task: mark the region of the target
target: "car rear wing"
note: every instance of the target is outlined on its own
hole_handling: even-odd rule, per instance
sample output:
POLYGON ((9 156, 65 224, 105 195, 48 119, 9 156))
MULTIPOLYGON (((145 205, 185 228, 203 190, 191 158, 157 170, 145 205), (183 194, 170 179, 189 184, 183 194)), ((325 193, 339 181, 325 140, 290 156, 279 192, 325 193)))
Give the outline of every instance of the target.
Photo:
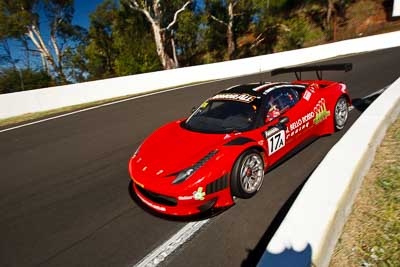
POLYGON ((347 72, 352 70, 352 63, 345 63, 341 64, 329 64, 321 65, 303 66, 286 68, 282 68, 276 69, 271 71, 271 76, 274 76, 279 74, 290 73, 295 73, 297 80, 301 80, 301 76, 302 72, 308 72, 315 71, 317 76, 319 80, 322 80, 322 72, 325 71, 342 71, 347 72))

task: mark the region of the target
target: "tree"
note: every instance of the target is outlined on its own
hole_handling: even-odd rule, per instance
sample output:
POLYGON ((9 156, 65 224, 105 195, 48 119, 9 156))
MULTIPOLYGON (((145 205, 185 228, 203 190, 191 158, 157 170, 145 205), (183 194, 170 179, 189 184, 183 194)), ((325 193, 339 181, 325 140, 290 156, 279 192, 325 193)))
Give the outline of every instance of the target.
POLYGON ((44 71, 34 71, 30 69, 26 69, 16 70, 13 68, 8 68, 0 70, 0 94, 16 92, 20 91, 40 88, 45 87, 53 86, 54 82, 52 78, 44 71), (21 76, 24 81, 24 88, 21 88, 20 84, 21 76))
POLYGON ((122 4, 119 9, 113 29, 114 35, 114 47, 118 52, 115 61, 115 70, 117 75, 128 75, 153 71, 157 71, 163 69, 160 59, 157 53, 156 46, 153 36, 151 27, 144 16, 140 13, 132 9, 127 5, 122 4))
POLYGON ((22 41, 26 40, 25 35, 29 39, 35 48, 35 51, 41 56, 44 68, 46 71, 50 72, 50 68, 58 79, 63 83, 67 83, 67 78, 63 66, 63 60, 65 49, 73 49, 73 47, 85 33, 84 29, 76 25, 72 25, 72 20, 74 12, 73 4, 73 0, 45 0, 41 1, 37 0, 0 0, 0 35, 4 38, 13 38, 22 41), (43 37, 40 26, 40 14, 39 10, 42 4, 44 8, 46 17, 48 23, 50 46, 43 37))
POLYGON ((118 52, 114 47, 114 38, 113 25, 116 21, 118 11, 115 2, 111 0, 107 0, 97 6, 96 10, 90 15, 90 23, 88 36, 89 40, 88 44, 85 50, 86 55, 88 59, 88 70, 91 76, 97 78, 106 78, 115 76, 115 62, 118 52))
MULTIPOLYGON (((142 13, 151 26, 158 56, 159 56, 164 69, 170 69, 179 67, 179 63, 176 54, 174 35, 170 33, 177 22, 178 17, 188 6, 193 0, 187 1, 180 5, 179 9, 172 13, 170 7, 175 3, 158 0, 153 0, 149 1, 145 0, 141 1, 135 0, 125 0, 132 9, 142 13), (168 52, 167 48, 170 44, 170 52, 168 52)), ((182 1, 178 1, 180 4, 182 1)))
POLYGON ((179 60, 180 65, 185 66, 189 66, 196 65, 204 63, 203 60, 203 56, 206 52, 206 45, 204 41, 205 28, 204 26, 203 15, 200 10, 196 10, 195 10, 194 6, 192 12, 184 12, 179 16, 177 25, 174 31, 174 35, 176 42, 176 51, 178 51, 177 56, 179 60))
POLYGON ((237 41, 238 37, 244 33, 248 32, 254 16, 253 1, 227 0, 207 0, 205 3, 206 9, 206 13, 209 18, 209 27, 212 27, 211 31, 219 31, 218 25, 223 29, 225 37, 224 37, 226 45, 226 54, 225 59, 232 59, 236 57, 237 41), (218 27, 214 24, 217 23, 218 27))
POLYGON ((162 66, 159 59, 150 26, 144 16, 131 8, 127 3, 121 3, 118 7, 113 0, 106 0, 97 6, 96 10, 90 15, 90 21, 88 41, 85 51, 87 61, 86 64, 89 74, 89 79, 96 79, 135 74, 152 71, 161 70, 162 66))
POLYGON ((210 17, 215 21, 219 23, 225 27, 226 29, 227 54, 228 59, 232 59, 233 53, 235 52, 236 44, 234 38, 234 34, 233 29, 234 17, 238 15, 234 13, 234 9, 235 7, 239 2, 239 0, 227 0, 229 1, 225 1, 224 0, 222 4, 226 6, 227 12, 227 16, 226 20, 219 18, 212 14, 212 10, 210 10, 210 17))

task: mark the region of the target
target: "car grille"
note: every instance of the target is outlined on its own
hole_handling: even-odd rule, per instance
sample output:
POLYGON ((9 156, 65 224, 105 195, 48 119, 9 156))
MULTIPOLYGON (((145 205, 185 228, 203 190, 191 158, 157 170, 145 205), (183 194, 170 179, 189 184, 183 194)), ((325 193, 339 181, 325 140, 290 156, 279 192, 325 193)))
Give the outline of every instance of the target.
POLYGON ((154 202, 158 204, 169 206, 175 206, 177 205, 177 201, 175 198, 166 196, 160 194, 154 193, 143 188, 139 186, 136 186, 137 190, 144 196, 154 202))

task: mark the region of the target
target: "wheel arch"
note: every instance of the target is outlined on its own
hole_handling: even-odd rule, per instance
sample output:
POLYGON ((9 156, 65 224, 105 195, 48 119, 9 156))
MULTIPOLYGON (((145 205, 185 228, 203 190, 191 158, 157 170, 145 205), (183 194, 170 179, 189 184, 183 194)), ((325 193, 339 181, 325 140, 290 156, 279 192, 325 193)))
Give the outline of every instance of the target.
POLYGON ((346 97, 345 98, 350 106, 352 103, 352 102, 348 94, 344 93, 340 95, 337 99, 337 100, 342 97, 346 97))

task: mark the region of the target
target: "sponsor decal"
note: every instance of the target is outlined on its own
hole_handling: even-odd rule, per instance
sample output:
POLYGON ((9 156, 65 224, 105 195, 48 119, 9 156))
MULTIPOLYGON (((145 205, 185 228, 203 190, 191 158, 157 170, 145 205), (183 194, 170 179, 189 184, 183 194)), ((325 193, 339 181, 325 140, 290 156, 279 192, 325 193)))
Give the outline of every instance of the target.
POLYGON ((311 92, 307 90, 307 92, 306 90, 303 96, 303 98, 307 101, 309 101, 311 96, 311 92))
POLYGON ((147 205, 157 210, 165 212, 166 210, 166 208, 153 204, 148 201, 142 197, 138 194, 136 195, 147 205))
POLYGON ((285 146, 285 140, 286 140, 285 136, 285 132, 284 130, 280 130, 280 131, 273 135, 267 139, 268 143, 269 156, 273 154, 285 146))
POLYGON ((273 127, 264 132, 265 136, 265 138, 268 138, 280 131, 281 130, 277 127, 273 127))
POLYGON ((318 102, 316 106, 314 108, 315 117, 313 122, 316 125, 320 123, 330 116, 330 111, 327 110, 325 103, 325 99, 323 98, 321 98, 318 102))
POLYGON ((254 96, 247 94, 225 93, 227 94, 219 94, 212 97, 208 100, 229 100, 242 102, 247 103, 249 103, 256 99, 256 96, 254 96))
POLYGON ((310 85, 307 89, 308 90, 313 94, 314 92, 315 94, 315 90, 318 86, 318 84, 314 83, 310 85))
POLYGON ((313 111, 308 113, 296 121, 292 122, 288 127, 286 131, 286 139, 300 133, 304 130, 308 128, 309 128, 311 120, 315 126, 316 125, 320 123, 328 117, 330 116, 330 111, 327 110, 325 103, 325 99, 321 98, 318 102, 313 109, 313 111))
POLYGON ((202 104, 200 107, 202 109, 206 108, 208 106, 208 102, 206 101, 203 103, 202 104))
POLYGON ((178 196, 178 200, 191 200, 195 197, 192 196, 178 196))
POLYGON ((204 198, 206 194, 207 193, 203 192, 203 187, 199 187, 196 192, 195 190, 193 193, 193 198, 196 200, 204 200, 204 198))
POLYGON ((300 118, 296 121, 291 123, 288 128, 287 127, 286 134, 287 134, 286 139, 290 138, 289 137, 301 132, 303 130, 308 128, 309 126, 309 122, 314 118, 315 114, 314 112, 310 112, 300 118))

